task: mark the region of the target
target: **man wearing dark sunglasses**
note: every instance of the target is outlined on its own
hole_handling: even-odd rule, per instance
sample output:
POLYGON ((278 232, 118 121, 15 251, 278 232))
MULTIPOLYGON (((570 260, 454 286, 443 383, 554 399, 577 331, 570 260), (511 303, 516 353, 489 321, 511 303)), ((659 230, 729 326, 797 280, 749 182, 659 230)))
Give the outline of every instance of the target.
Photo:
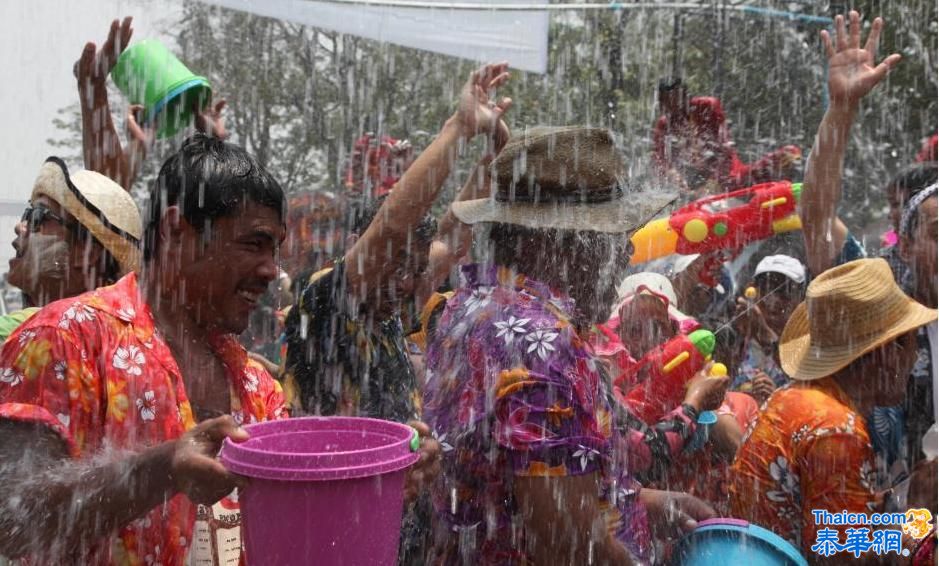
POLYGON ((42 167, 34 187, 30 202, 15 229, 16 238, 13 244, 16 254, 10 261, 8 281, 23 291, 28 308, 0 318, 0 342, 40 307, 59 299, 75 296, 98 287, 116 282, 122 275, 137 268, 139 260, 139 242, 142 231, 141 219, 134 201, 124 189, 107 177, 91 171, 80 171, 70 174, 65 164, 57 157, 50 157, 42 167))

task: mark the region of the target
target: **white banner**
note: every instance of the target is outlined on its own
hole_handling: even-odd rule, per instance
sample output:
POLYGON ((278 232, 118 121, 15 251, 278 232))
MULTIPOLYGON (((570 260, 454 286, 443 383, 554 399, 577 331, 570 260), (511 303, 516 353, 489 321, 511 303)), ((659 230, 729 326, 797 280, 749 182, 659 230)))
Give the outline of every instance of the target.
MULTIPOLYGON (((547 72, 548 11, 513 11, 361 5, 323 1, 295 0, 199 0, 206 3, 328 30, 482 62, 508 61, 511 68, 540 73, 547 72)), ((474 0, 475 4, 539 3, 546 4, 548 0, 474 0)), ((425 0, 426 4, 451 2, 451 0, 425 0)))

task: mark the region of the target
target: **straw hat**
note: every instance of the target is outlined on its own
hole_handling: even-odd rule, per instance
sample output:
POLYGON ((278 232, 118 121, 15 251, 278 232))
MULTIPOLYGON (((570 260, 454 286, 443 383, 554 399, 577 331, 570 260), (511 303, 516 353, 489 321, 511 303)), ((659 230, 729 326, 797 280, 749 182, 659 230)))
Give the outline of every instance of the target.
POLYGON ((509 140, 505 147, 494 160, 491 169, 495 187, 494 194, 489 198, 455 202, 452 206, 453 213, 465 224, 488 222, 520 225, 532 228, 548 228, 616 233, 629 232, 639 227, 673 201, 677 195, 659 191, 638 191, 626 184, 625 156, 614 146, 612 134, 606 129, 574 126, 533 128, 509 140))
POLYGON ((135 270, 139 267, 142 221, 136 205, 127 191, 109 178, 94 171, 82 170, 70 175, 66 164, 58 157, 49 157, 43 165, 35 182, 31 198, 35 200, 38 196, 45 196, 55 201, 89 231, 92 236, 112 254, 121 268, 122 275, 135 270))
POLYGON ((785 327, 780 340, 779 350, 782 367, 792 379, 805 381, 818 379, 831 375, 862 356, 906 333, 937 319, 937 311, 926 307, 911 299, 896 285, 890 268, 886 261, 878 258, 857 260, 831 269, 818 276, 808 287, 805 301, 798 306, 785 327))

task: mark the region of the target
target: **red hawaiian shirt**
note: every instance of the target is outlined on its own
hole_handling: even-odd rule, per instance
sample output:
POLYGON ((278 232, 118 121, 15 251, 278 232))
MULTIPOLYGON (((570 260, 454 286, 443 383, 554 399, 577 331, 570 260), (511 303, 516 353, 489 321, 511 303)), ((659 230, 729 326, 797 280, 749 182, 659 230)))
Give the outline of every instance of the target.
MULTIPOLYGON (((130 274, 111 286, 50 304, 12 333, 0 352, 0 418, 43 423, 65 438, 73 459, 89 459, 105 449, 135 451, 179 437, 195 423, 180 371, 170 349, 155 326, 151 311, 140 295, 135 274, 130 274)), ((191 546, 196 507, 184 495, 178 495, 125 527, 111 541, 102 541, 82 563, 105 564, 183 564, 191 546)), ((236 420, 247 423, 287 417, 280 385, 258 364, 250 360, 233 335, 222 335, 213 340, 212 347, 225 366, 231 387, 232 413, 236 420)))

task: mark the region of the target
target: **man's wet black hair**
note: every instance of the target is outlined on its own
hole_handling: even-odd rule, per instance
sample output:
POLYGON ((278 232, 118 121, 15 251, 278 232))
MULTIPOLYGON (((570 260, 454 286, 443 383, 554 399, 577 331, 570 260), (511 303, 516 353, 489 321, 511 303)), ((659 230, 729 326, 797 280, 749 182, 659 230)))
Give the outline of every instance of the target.
POLYGON ((904 170, 892 180, 887 186, 887 191, 899 191, 903 194, 900 202, 901 208, 916 194, 920 191, 931 185, 936 183, 939 176, 939 169, 936 162, 927 162, 914 165, 904 170))
POLYGON ((281 220, 285 218, 286 198, 280 185, 262 165, 242 147, 200 133, 186 139, 179 150, 164 162, 151 188, 145 235, 144 256, 148 262, 156 254, 159 244, 159 225, 165 211, 169 206, 179 205, 183 219, 198 230, 204 230, 207 221, 233 214, 248 201, 276 210, 281 220))

